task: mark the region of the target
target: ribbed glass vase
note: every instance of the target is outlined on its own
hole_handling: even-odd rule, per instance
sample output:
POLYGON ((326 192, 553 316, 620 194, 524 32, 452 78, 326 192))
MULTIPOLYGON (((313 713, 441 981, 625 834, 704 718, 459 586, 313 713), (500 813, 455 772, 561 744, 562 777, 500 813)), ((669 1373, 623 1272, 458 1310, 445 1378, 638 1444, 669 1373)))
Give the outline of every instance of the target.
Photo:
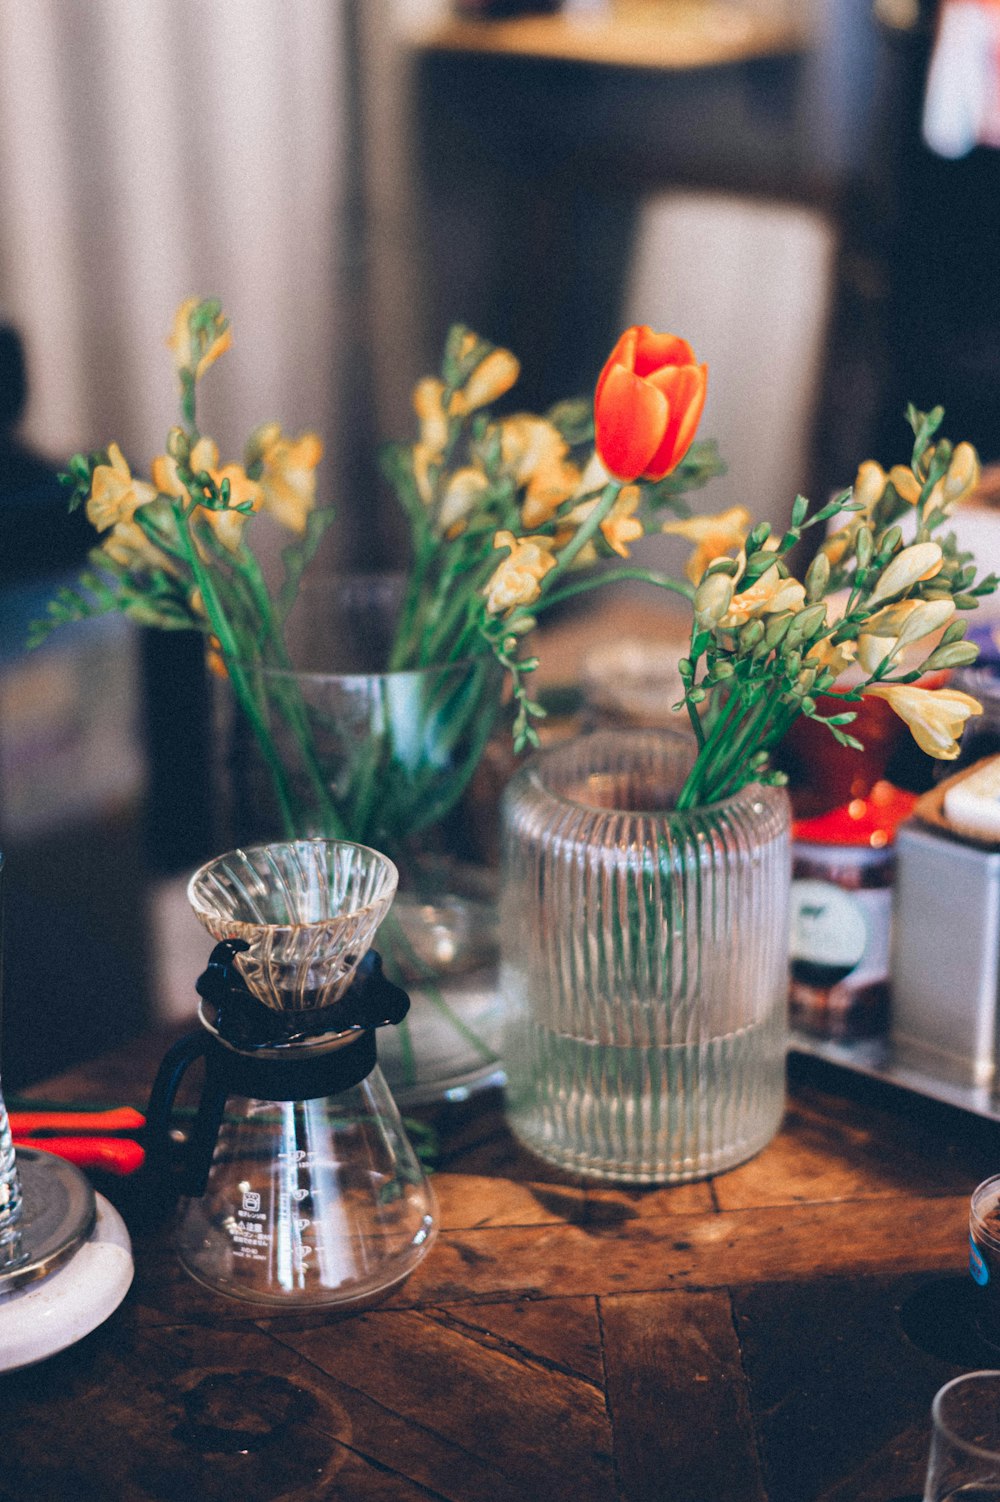
POLYGON ((693 741, 670 732, 600 731, 535 755, 505 792, 501 983, 510 1122, 517 1137, 537 1155, 576 1173, 635 1184, 692 1180, 729 1168, 758 1152, 777 1131, 784 1108, 791 818, 785 792, 755 784, 715 805, 680 812, 673 806, 693 758, 693 741))

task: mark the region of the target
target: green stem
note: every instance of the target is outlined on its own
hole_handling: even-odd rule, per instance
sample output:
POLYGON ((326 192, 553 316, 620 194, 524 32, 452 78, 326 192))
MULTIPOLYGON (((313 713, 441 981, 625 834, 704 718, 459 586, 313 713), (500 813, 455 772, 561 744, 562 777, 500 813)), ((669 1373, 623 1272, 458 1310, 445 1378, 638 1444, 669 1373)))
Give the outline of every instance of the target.
POLYGON ((612 574, 600 574, 579 580, 552 594, 547 594, 545 600, 546 606, 557 603, 578 594, 624 580, 635 580, 652 584, 679 594, 688 600, 692 599, 694 591, 690 585, 670 578, 655 571, 635 566, 616 568, 612 574))
POLYGON ((239 647, 218 594, 213 576, 203 565, 189 527, 189 518, 195 504, 193 500, 190 508, 185 508, 182 503, 176 503, 174 509, 189 568, 202 597, 212 630, 218 639, 237 699, 250 724, 272 776, 285 830, 289 837, 294 837, 297 833, 292 801, 284 769, 265 719, 259 711, 254 694, 243 669, 239 647))

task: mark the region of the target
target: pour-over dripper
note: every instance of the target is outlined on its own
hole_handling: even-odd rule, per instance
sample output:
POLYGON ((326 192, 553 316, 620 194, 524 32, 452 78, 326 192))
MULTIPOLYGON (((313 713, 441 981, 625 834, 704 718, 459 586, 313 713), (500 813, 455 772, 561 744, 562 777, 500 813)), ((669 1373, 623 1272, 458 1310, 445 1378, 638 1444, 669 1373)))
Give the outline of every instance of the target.
POLYGON ((276 1011, 329 1007, 345 993, 393 900, 398 878, 394 864, 377 850, 345 841, 312 839, 250 847, 226 853, 201 867, 189 881, 188 896, 197 917, 216 940, 239 940, 248 947, 236 956, 236 967, 256 1000, 276 1011))
POLYGON ((385 857, 365 847, 330 840, 309 840, 233 851, 201 868, 188 885, 193 907, 219 944, 200 983, 202 1029, 176 1045, 164 1061, 147 1113, 151 1157, 169 1141, 170 1110, 183 1071, 198 1056, 205 1060, 205 1080, 199 1110, 186 1145, 185 1186, 174 1236, 181 1262, 195 1278, 215 1290, 273 1308, 354 1307, 374 1301, 408 1276, 430 1247, 434 1231, 434 1198, 376 1061, 376 1027, 404 1016, 408 999, 384 978, 370 942, 395 893, 395 869, 385 857))

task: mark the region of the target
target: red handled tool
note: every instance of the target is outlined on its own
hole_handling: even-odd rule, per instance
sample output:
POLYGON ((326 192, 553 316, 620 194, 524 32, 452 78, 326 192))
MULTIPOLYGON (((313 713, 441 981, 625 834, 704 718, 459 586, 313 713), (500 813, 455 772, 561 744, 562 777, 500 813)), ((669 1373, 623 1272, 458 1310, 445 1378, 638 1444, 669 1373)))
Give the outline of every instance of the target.
POLYGON ((117 1175, 128 1175, 141 1167, 145 1157, 144 1148, 137 1139, 145 1127, 145 1118, 141 1112, 130 1106, 101 1111, 83 1111, 44 1109, 12 1110, 8 1116, 15 1146, 35 1147, 64 1158, 83 1169, 94 1169, 117 1175))

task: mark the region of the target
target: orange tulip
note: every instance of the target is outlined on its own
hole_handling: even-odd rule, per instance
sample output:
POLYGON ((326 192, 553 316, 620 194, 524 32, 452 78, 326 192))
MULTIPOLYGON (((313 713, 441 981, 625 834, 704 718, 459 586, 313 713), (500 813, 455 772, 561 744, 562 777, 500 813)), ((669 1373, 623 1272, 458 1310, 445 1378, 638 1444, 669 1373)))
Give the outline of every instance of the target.
POLYGON ((698 365, 689 343, 674 335, 657 333, 646 326, 633 326, 620 336, 599 377, 595 394, 595 447, 606 468, 618 479, 629 481, 640 478, 658 481, 672 471, 685 455, 695 435, 704 405, 707 382, 707 365, 698 365))

